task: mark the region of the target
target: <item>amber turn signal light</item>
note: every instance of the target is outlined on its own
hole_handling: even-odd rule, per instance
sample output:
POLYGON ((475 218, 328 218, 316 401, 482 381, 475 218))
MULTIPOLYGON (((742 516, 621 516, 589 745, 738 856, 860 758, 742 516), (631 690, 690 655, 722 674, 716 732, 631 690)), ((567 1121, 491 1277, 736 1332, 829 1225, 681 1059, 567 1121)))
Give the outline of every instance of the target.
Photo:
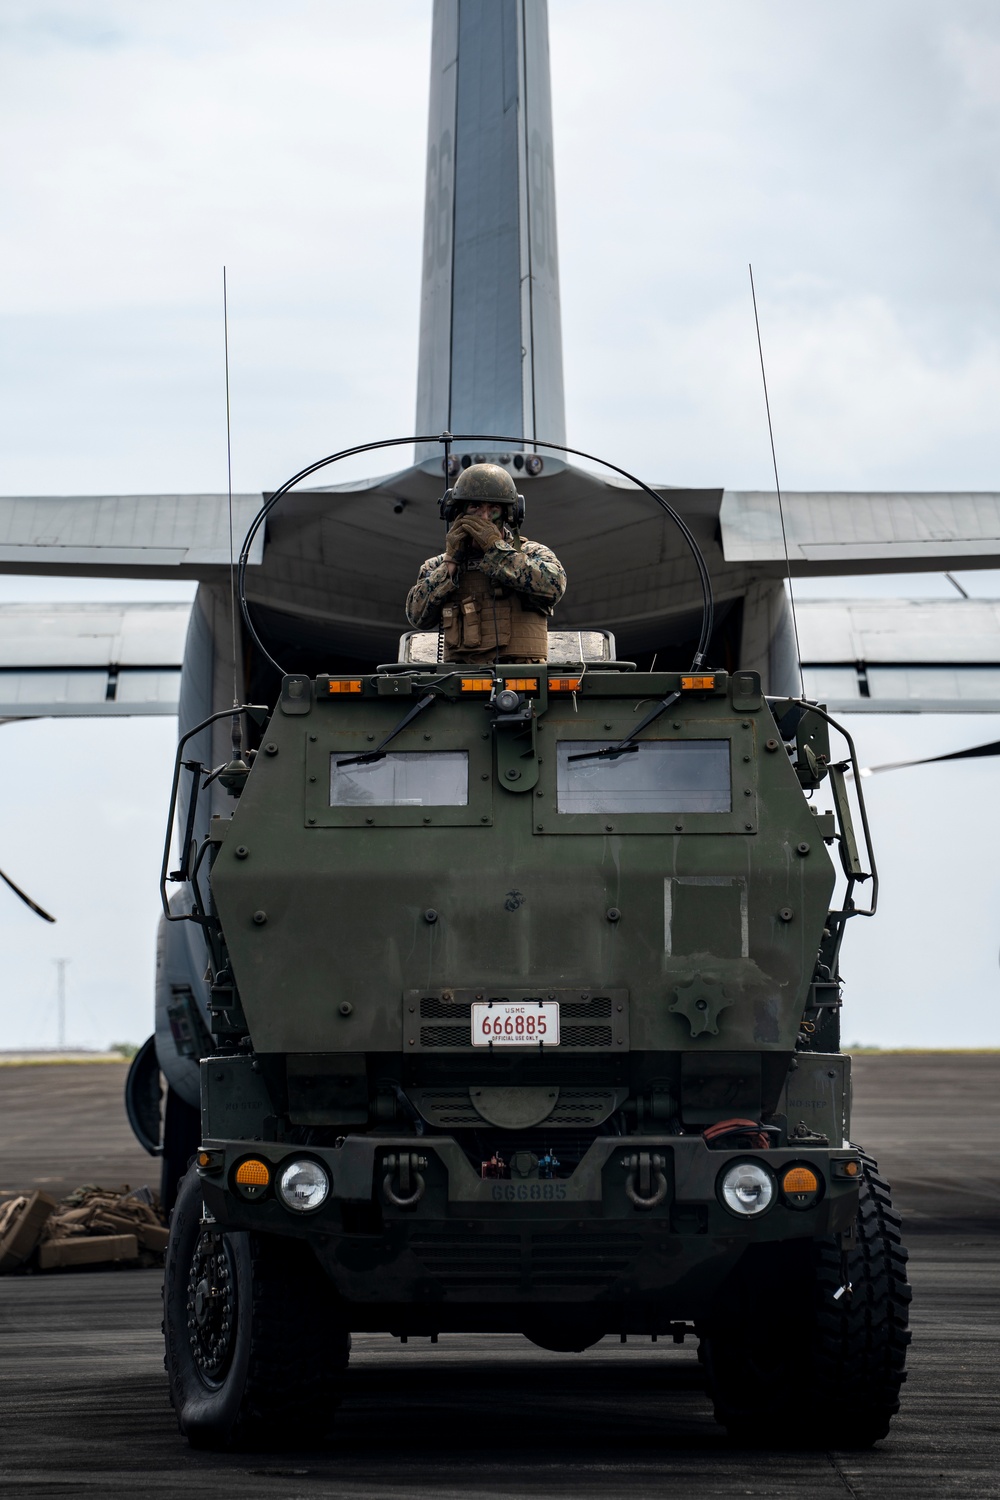
POLYGON ((550 677, 548 682, 549 690, 553 692, 575 692, 579 690, 582 679, 579 677, 550 677))
POLYGON ((689 675, 681 677, 681 690, 712 690, 715 685, 715 679, 713 675, 689 675))
POLYGON ((538 686, 538 682, 537 678, 521 678, 519 679, 506 679, 505 683, 506 689, 518 692, 537 692, 538 686))
POLYGON ((345 693, 360 694, 362 690, 362 679, 330 679, 328 685, 330 694, 341 694, 345 693))
POLYGON ((476 692, 491 691, 493 686, 493 680, 489 677, 477 677, 473 678, 461 678, 461 688, 462 692, 476 692))
POLYGON ((780 1181, 783 1198, 789 1207, 800 1209, 812 1207, 819 1199, 822 1185, 818 1174, 810 1167, 803 1165, 792 1165, 781 1174, 780 1181))
POLYGON ((266 1163, 259 1159, 251 1158, 240 1163, 236 1170, 234 1178, 236 1189, 245 1199, 252 1199, 260 1196, 270 1184, 270 1171, 266 1163))
POLYGON ((236 1172, 236 1182, 243 1185, 266 1186, 270 1180, 270 1174, 267 1165, 259 1159, 251 1159, 241 1163, 236 1172))

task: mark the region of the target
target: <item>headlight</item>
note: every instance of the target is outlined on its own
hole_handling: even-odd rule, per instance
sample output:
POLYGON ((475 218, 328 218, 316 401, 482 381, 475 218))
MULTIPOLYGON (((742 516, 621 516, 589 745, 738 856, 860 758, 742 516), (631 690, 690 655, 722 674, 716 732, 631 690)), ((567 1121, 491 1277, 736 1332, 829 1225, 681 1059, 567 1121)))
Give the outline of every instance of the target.
POLYGON ((775 1196, 775 1184, 771 1173, 758 1162, 747 1161, 733 1164, 721 1175, 719 1183, 720 1196, 725 1205, 736 1214, 747 1217, 761 1214, 770 1206, 775 1196))
POLYGON ((317 1161, 299 1158, 282 1169, 277 1185, 277 1193, 286 1207, 297 1212, 308 1212, 319 1208, 328 1196, 330 1185, 328 1174, 317 1161))

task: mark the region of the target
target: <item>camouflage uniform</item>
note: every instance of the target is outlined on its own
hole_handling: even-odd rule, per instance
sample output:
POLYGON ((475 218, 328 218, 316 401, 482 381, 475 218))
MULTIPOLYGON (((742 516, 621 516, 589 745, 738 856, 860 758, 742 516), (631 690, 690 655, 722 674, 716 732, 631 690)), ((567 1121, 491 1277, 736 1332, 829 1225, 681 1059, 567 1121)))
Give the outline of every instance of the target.
MULTIPOLYGON (((520 552, 513 545, 510 531, 504 527, 504 541, 496 544, 477 562, 483 572, 495 586, 512 589, 529 597, 542 614, 551 615, 565 592, 567 574, 551 549, 538 543, 523 539, 520 552)), ((442 553, 428 559, 420 568, 417 581, 409 593, 406 602, 406 617, 414 629, 432 629, 440 623, 442 605, 455 595, 459 587, 458 578, 451 578, 446 569, 446 554, 442 553)))
MULTIPOLYGON (((453 579, 446 568, 447 554, 441 553, 424 562, 406 601, 406 616, 415 629, 432 629, 441 625, 444 615, 467 594, 470 572, 480 572, 491 595, 518 595, 522 609, 549 617, 564 594, 566 586, 565 571, 553 552, 542 544, 520 539, 504 524, 502 538, 483 552, 468 546, 458 559, 458 572, 453 579)), ((445 660, 488 661, 506 655, 494 641, 481 652, 449 649, 446 636, 445 660)), ((529 659, 515 654, 514 660, 529 659)))

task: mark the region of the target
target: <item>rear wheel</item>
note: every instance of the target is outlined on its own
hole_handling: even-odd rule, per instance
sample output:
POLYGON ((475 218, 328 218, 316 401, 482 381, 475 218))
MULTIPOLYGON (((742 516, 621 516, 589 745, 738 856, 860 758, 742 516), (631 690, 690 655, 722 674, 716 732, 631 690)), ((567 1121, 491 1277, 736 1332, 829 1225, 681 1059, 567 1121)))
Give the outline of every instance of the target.
POLYGON ((734 1440, 755 1444, 864 1449, 885 1436, 899 1403, 909 1333, 907 1329, 910 1290, 906 1277, 907 1253, 901 1243, 899 1215, 892 1208, 889 1190, 872 1159, 865 1155, 854 1248, 843 1251, 838 1237, 755 1247, 747 1253, 732 1276, 703 1335, 701 1352, 717 1417, 734 1440), (834 1297, 847 1280, 852 1290, 834 1297))
POLYGON ((338 1317, 335 1295, 308 1246, 299 1241, 248 1233, 221 1234, 212 1222, 203 1222, 201 1182, 192 1170, 181 1181, 172 1217, 164 1287, 165 1363, 179 1428, 194 1448, 314 1446, 327 1436, 341 1393, 351 1340, 338 1317))

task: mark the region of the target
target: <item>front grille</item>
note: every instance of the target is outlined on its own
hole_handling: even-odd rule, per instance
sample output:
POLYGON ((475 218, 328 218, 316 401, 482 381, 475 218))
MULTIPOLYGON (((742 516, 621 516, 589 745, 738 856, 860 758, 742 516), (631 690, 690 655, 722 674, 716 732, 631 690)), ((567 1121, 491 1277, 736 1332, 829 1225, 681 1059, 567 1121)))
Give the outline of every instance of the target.
POLYGON ((433 996, 422 997, 420 1004, 420 1014, 422 1019, 433 1019, 438 1018, 453 1019, 457 1016, 462 1016, 467 1018, 471 1016, 471 1004, 458 1004, 444 1001, 433 996))
POLYGON ((560 1003, 561 1038, 558 1048, 523 1047, 523 1053, 535 1053, 611 1051, 621 1055, 628 1051, 629 1042, 627 990, 606 990, 596 993, 578 989, 537 987, 530 996, 522 994, 524 986, 513 985, 493 988, 444 990, 439 992, 407 991, 403 998, 404 1051, 488 1052, 488 1049, 473 1049, 471 1034, 471 1007, 478 1000, 553 999, 560 1003))
POLYGON ((533 1283, 540 1286, 575 1285, 600 1285, 619 1278, 625 1274, 642 1249, 642 1236, 623 1234, 583 1235, 577 1233, 533 1237, 531 1252, 533 1283))
POLYGON ((466 1021, 464 1025, 458 1026, 453 1025, 421 1026, 420 1037, 422 1049, 447 1048, 451 1049, 460 1048, 472 1048, 470 1036, 470 1022, 466 1021))
MULTIPOLYGON (((613 1112, 624 1091, 598 1088, 562 1088, 550 1115, 538 1128, 544 1132, 553 1128, 593 1127, 602 1124, 613 1112)), ((428 1123, 440 1129, 489 1128, 471 1103, 468 1088, 445 1089, 423 1088, 410 1090, 411 1100, 428 1123)))
POLYGON ((561 1046, 569 1048, 609 1048, 612 1044, 612 1026, 566 1026, 561 1028, 561 1046))
POLYGON ((474 1237, 467 1234, 426 1231, 411 1237, 410 1249, 431 1275, 448 1285, 516 1286, 520 1280, 521 1237, 516 1234, 481 1236, 474 1237))
POLYGON ((582 1126, 594 1126, 602 1123, 613 1111, 619 1096, 614 1090, 600 1090, 566 1089, 561 1091, 557 1105, 551 1116, 543 1123, 546 1127, 556 1125, 561 1127, 582 1126))
POLYGON ((424 1119, 429 1123, 441 1129, 468 1127, 481 1127, 484 1122, 472 1105, 467 1088, 461 1089, 432 1089, 410 1090, 410 1096, 424 1119))
POLYGON ((440 1282, 445 1291, 478 1287, 518 1289, 525 1293, 559 1287, 607 1290, 627 1275, 643 1248, 643 1236, 635 1233, 596 1232, 506 1233, 420 1230, 409 1239, 410 1249, 431 1277, 440 1282))
POLYGON ((561 1019, 597 1019, 610 1018, 612 1013, 612 1004, 610 996, 600 995, 589 1001, 569 1001, 562 1004, 561 1011, 561 1019))

